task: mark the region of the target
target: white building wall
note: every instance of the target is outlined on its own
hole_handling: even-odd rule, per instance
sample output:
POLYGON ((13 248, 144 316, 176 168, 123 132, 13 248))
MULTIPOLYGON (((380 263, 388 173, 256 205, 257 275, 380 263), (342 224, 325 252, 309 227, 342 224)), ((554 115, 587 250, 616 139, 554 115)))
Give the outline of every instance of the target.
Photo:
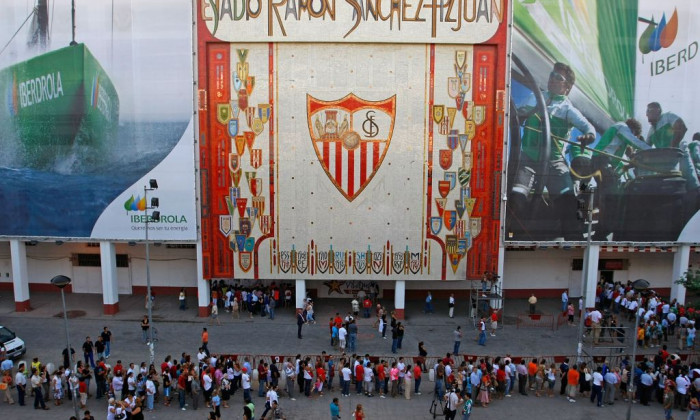
MULTIPOLYGON (((563 250, 506 251, 505 260, 505 270, 503 276, 503 286, 506 291, 510 289, 561 289, 569 287, 572 270, 572 260, 583 258, 583 249, 576 249, 571 251, 563 250)), ((580 284, 581 271, 577 271, 578 280, 580 284)))
MULTIPOLYGON (((574 289, 580 289, 581 271, 572 271, 572 260, 583 258, 583 249, 565 250, 553 249, 528 251, 506 251, 504 279, 504 289, 507 297, 508 291, 521 290, 549 290, 553 296, 561 292, 566 287, 572 288, 571 295, 577 297, 580 293, 574 293, 574 289)), ((628 270, 614 270, 614 280, 624 282, 643 278, 649 281, 652 288, 663 289, 670 289, 672 282, 671 275, 672 271, 673 253, 607 253, 601 252, 600 259, 625 259, 629 261, 628 270)), ((695 256, 696 266, 700 263, 700 258, 696 252, 695 256)))
POLYGON ((630 263, 628 272, 630 277, 627 279, 633 281, 642 278, 650 282, 650 287, 655 288, 670 288, 672 283, 673 257, 673 253, 659 253, 657 254, 635 254, 634 258, 630 258, 630 263))
POLYGON ((5 242, 0 242, 0 286, 4 283, 12 284, 11 271, 12 273, 11 256, 10 245, 9 240, 5 242))
MULTIPOLYGON (((196 249, 176 249, 168 248, 164 245, 159 246, 149 245, 151 286, 154 287, 196 287, 197 272, 196 249)), ((129 253, 132 279, 132 286, 146 286, 146 269, 145 246, 141 244, 132 248, 125 244, 118 244, 117 249, 117 254, 129 253)))
MULTIPOLYGON (((29 284, 48 284, 53 277, 60 274, 70 277, 73 281, 73 292, 102 294, 101 271, 99 267, 81 267, 73 265, 72 256, 76 254, 99 254, 99 247, 88 247, 86 243, 75 243, 67 242, 59 246, 52 242, 41 243, 26 247, 29 284)), ((196 287, 197 263, 195 249, 180 249, 168 248, 164 245, 156 247, 152 242, 150 249, 151 282, 153 286, 178 288, 183 287, 196 287)), ((116 254, 127 254, 129 258, 129 268, 117 267, 120 294, 131 294, 131 286, 146 286, 146 274, 145 247, 142 243, 132 247, 125 243, 117 243, 116 254)), ((4 288, 12 288, 12 269, 9 242, 2 241, 0 245, 0 284, 4 288)))

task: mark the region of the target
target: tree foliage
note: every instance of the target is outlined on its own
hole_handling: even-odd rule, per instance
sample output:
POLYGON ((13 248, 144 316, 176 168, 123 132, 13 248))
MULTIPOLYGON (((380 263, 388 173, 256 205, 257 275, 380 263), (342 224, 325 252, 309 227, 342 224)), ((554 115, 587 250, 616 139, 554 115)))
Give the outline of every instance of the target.
POLYGON ((680 284, 684 286, 687 290, 696 292, 700 292, 700 268, 695 270, 689 270, 681 276, 681 278, 675 281, 676 284, 680 284))

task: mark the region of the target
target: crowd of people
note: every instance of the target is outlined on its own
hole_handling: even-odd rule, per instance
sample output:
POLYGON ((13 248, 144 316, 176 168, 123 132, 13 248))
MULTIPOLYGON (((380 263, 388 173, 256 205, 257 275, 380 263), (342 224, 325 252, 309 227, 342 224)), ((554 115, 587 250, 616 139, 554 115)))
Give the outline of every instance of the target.
MULTIPOLYGON (((519 394, 545 398, 564 397, 573 404, 584 397, 601 407, 632 399, 642 405, 661 404, 669 419, 673 410, 687 411, 691 420, 700 406, 700 365, 684 363, 681 357, 668 349, 676 344, 680 351, 693 347, 695 312, 674 302, 665 302, 652 292, 637 292, 630 286, 603 284, 599 288, 596 308, 585 313, 595 341, 602 337, 595 332, 606 313, 623 318, 638 314, 642 321, 636 337, 641 347, 659 347, 658 353, 635 364, 628 356, 610 358, 602 363, 570 363, 569 358, 558 364, 551 359, 502 356, 467 358, 458 354, 463 336, 460 326, 454 329, 454 351, 439 358, 429 355, 424 342, 419 342, 416 356, 376 356, 356 353, 357 319, 366 299, 359 300, 343 318, 339 313, 329 319, 330 352, 314 356, 298 355, 282 359, 209 353, 207 328, 203 328, 201 346, 194 357, 184 352, 177 358, 168 355, 160 364, 109 362, 113 337, 108 327, 104 327, 94 343, 89 335, 82 346, 82 360, 75 360, 75 350, 63 349, 63 365, 44 364, 36 358, 29 364, 21 361, 15 369, 10 359, 2 362, 5 403, 25 405, 25 393, 31 393, 35 409, 49 409, 49 402, 59 405, 74 398, 82 409, 87 409, 90 398, 106 401, 106 419, 138 419, 161 404, 183 410, 206 409, 211 419, 219 419, 233 398, 242 398, 244 420, 285 418, 279 399, 320 398, 329 393, 336 393, 330 404, 331 415, 339 418, 342 405, 339 401, 353 393, 368 398, 411 398, 425 391, 421 387, 429 373, 435 379, 427 391, 433 394, 434 403, 448 419, 468 419, 474 405, 487 408, 495 402, 511 397, 516 386, 519 394)), ((404 327, 394 312, 373 303, 376 333, 387 339, 387 331, 391 328, 392 352, 401 348, 404 327)), ((300 316, 305 324, 316 322, 310 298, 300 316)), ((260 311, 265 311, 265 295, 274 300, 274 294, 262 291, 257 304, 260 311)), ((366 418, 361 403, 353 411, 354 418, 366 418)), ((486 333, 486 319, 479 322, 479 341, 486 333)), ((239 291, 233 289, 221 295, 231 294, 231 312, 239 291)), ((255 304, 246 303, 246 310, 254 314, 255 304)), ((250 291, 241 302, 253 302, 250 291)), ((215 293, 211 303, 217 306, 219 297, 215 293)), ((495 335, 497 324, 492 324, 491 335, 495 335)), ((562 301, 562 308, 570 304, 562 301)))

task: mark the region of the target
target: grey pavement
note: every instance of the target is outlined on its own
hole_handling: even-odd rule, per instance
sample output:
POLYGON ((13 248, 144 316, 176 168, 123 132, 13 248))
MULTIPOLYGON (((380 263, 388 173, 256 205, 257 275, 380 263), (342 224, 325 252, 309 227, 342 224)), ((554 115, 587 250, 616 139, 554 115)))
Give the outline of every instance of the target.
MULTIPOLYGON (((275 320, 257 316, 252 319, 242 313, 239 320, 220 310, 221 326, 208 325, 210 320, 197 317, 196 299, 188 298, 189 310, 178 311, 177 296, 160 296, 157 300, 153 313, 154 325, 158 330, 155 361, 159 363, 169 354, 179 358, 183 351, 194 355, 199 347, 202 328, 207 327, 210 333, 209 349, 214 353, 245 355, 314 355, 324 351, 339 354, 329 346, 328 318, 339 312, 343 315, 350 310, 350 299, 320 299, 315 304, 317 324, 303 326, 303 340, 297 339, 294 309, 278 308, 275 320)), ((545 357, 568 356, 575 360, 577 328, 563 324, 558 329, 546 328, 517 328, 514 321, 527 310, 527 301, 523 300, 505 300, 503 325, 495 337, 488 336, 486 347, 476 346, 476 332, 471 318, 467 318, 467 301, 458 302, 453 320, 447 316, 447 303, 435 301, 436 314, 423 314, 421 301, 406 301, 406 334, 399 356, 417 356, 417 342, 424 341, 430 357, 442 356, 453 349, 452 331, 461 324, 464 334, 460 354, 486 356, 545 357)), ((101 295, 69 294, 66 298, 66 305, 72 317, 69 321, 71 344, 78 351, 87 334, 95 338, 105 325, 113 331, 112 357, 107 361, 113 363, 120 358, 124 363, 148 361, 148 348, 141 343, 140 320, 146 313, 143 296, 120 296, 120 312, 112 316, 102 315, 101 295)), ((54 293, 31 293, 33 311, 23 313, 15 313, 11 292, 3 292, 0 298, 0 324, 10 327, 26 342, 28 351, 23 360, 39 357, 42 362, 58 364, 65 341, 60 294, 54 293)), ((527 413, 528 418, 549 419, 561 418, 582 419, 604 413, 610 419, 625 418, 626 406, 620 402, 610 407, 598 408, 581 397, 574 405, 562 398, 514 397, 495 401, 487 408, 475 408, 471 418, 486 418, 527 413)), ((358 402, 362 404, 369 419, 433 418, 428 411, 433 397, 432 390, 434 384, 424 377, 421 396, 412 395, 411 400, 370 398, 353 395, 348 398, 340 398, 343 418, 350 419, 352 410, 358 402)), ((288 419, 329 419, 329 401, 340 394, 336 391, 311 399, 299 398, 295 402, 282 397, 281 405, 288 419)), ((374 319, 360 319, 357 352, 391 360, 391 339, 383 340, 372 326, 374 319)), ((51 411, 36 411, 31 407, 0 405, 0 417, 7 418, 68 419, 72 412, 71 404, 55 407, 51 401, 51 411)), ((174 406, 170 407, 159 406, 155 412, 146 414, 149 419, 164 418, 177 419, 206 418, 205 409, 181 411, 174 406)), ((661 418, 663 411, 657 403, 649 407, 634 406, 633 419, 661 418)), ((223 410, 223 418, 242 418, 242 397, 240 392, 233 396, 231 408, 223 410)), ((537 305, 543 319, 559 311, 559 301, 542 299, 537 305)), ((88 405, 96 419, 106 418, 106 402, 90 399, 88 405)), ((611 349, 594 349, 588 344, 584 347, 588 354, 610 355, 611 349)), ((264 399, 255 397, 257 419, 263 411, 264 399)), ((391 310, 393 301, 383 302, 391 310)), ((657 349, 641 350, 650 353, 657 349)))

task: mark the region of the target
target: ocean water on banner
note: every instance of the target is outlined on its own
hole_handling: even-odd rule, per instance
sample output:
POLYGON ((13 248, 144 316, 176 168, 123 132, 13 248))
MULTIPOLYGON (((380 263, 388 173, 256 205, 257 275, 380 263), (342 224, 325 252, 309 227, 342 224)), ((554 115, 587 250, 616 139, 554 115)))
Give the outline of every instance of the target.
MULTIPOLYGON (((10 156, 0 157, 0 201, 4 203, 0 210, 0 232, 6 235, 89 237, 94 224, 107 205, 134 182, 149 171, 169 153, 181 138, 188 122, 125 123, 119 126, 117 136, 98 153, 91 147, 76 147, 70 152, 56 158, 50 167, 38 169, 24 167, 10 156)), ((4 136, 0 144, 4 144, 9 140, 4 136)))

